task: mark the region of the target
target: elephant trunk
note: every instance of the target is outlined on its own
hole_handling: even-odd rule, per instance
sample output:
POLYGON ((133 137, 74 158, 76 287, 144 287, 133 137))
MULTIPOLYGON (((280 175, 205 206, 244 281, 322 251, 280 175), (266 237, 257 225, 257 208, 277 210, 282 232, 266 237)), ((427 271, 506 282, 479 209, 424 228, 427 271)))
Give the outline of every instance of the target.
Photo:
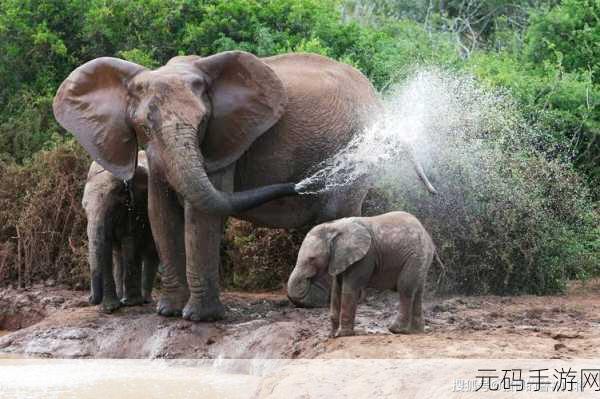
POLYGON ((94 216, 88 220, 87 228, 88 242, 88 258, 90 269, 91 292, 89 298, 90 304, 96 305, 102 302, 103 298, 103 288, 104 284, 103 279, 104 270, 110 269, 112 262, 112 252, 111 241, 108 235, 108 227, 102 217, 94 216))
POLYGON ((209 214, 225 216, 234 215, 261 205, 273 199, 297 194, 293 183, 275 184, 241 192, 229 193, 218 190, 211 182, 204 168, 204 159, 200 151, 196 132, 192 130, 180 131, 173 129, 167 142, 166 159, 170 159, 170 163, 167 167, 167 178, 177 191, 181 193, 186 201, 190 202, 192 206, 209 214))
POLYGON ((296 267, 289 279, 287 287, 287 293, 288 297, 293 304, 299 307, 306 307, 310 308, 315 307, 322 307, 327 306, 329 299, 329 290, 322 285, 317 279, 306 275, 302 272, 300 267, 296 267))

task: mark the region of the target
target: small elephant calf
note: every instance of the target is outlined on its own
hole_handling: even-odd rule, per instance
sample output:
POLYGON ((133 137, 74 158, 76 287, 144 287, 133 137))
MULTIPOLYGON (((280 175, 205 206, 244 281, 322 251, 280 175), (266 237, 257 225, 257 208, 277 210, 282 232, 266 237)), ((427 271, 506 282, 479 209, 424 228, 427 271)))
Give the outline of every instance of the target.
POLYGON ((91 275, 91 285, 90 304, 102 304, 103 311, 112 312, 122 305, 136 305, 151 301, 151 292, 159 261, 149 224, 147 199, 148 171, 145 153, 141 150, 138 154, 138 164, 129 190, 124 182, 114 176, 94 161, 89 169, 82 202, 87 218, 88 253, 91 275))
POLYGON ((407 212, 392 212, 372 217, 350 217, 319 225, 313 228, 303 241, 295 267, 288 282, 288 297, 296 304, 314 303, 316 296, 323 296, 324 289, 322 283, 324 271, 328 271, 332 278, 330 304, 331 336, 346 336, 354 334, 354 323, 357 304, 362 291, 368 287, 397 290, 400 298, 399 313, 389 330, 394 333, 407 333, 422 332, 424 328, 422 308, 422 298, 427 273, 435 253, 435 247, 430 236, 417 218, 407 212))

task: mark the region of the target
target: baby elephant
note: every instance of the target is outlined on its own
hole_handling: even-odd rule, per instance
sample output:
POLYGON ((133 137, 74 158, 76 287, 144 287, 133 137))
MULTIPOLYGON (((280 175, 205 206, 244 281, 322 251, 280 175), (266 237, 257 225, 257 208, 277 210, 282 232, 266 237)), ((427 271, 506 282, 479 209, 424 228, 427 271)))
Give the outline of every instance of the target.
POLYGON ((325 270, 332 276, 331 296, 330 301, 331 336, 346 336, 354 334, 354 323, 356 308, 361 292, 367 287, 383 289, 396 289, 400 298, 399 313, 389 330, 394 333, 407 333, 422 332, 424 328, 422 309, 422 297, 427 273, 435 253, 435 247, 430 236, 415 216, 404 212, 391 212, 373 217, 354 217, 341 219, 314 227, 308 234, 302 244, 295 267, 288 282, 288 297, 296 304, 303 305, 314 300, 316 294, 324 291, 321 283, 325 270))
POLYGON ((147 191, 148 173, 146 156, 142 150, 138 154, 138 165, 133 179, 127 185, 95 162, 90 166, 82 202, 87 218, 87 230, 89 251, 88 255, 91 274, 91 285, 90 304, 101 304, 105 312, 112 312, 122 305, 136 305, 151 301, 152 288, 159 262, 148 219, 147 191))

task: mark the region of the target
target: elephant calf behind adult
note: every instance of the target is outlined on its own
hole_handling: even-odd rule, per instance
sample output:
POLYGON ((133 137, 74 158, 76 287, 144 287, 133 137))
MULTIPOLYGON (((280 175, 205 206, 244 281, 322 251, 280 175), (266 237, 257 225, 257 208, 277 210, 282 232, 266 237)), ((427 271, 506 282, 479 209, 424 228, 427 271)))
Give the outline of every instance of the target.
POLYGON ((90 304, 102 304, 103 310, 110 312, 118 308, 121 304, 136 305, 151 300, 151 293, 159 261, 150 229, 147 208, 147 184, 148 176, 145 152, 138 152, 138 166, 128 188, 123 182, 94 161, 89 170, 82 202, 87 217, 88 253, 91 276, 91 285, 90 304))
POLYGON ((80 66, 63 82, 54 100, 54 113, 60 124, 73 133, 95 160, 123 180, 132 177, 137 145, 146 146, 150 168, 149 191, 150 220, 164 267, 158 313, 165 315, 180 315, 193 320, 208 320, 223 317, 224 309, 219 300, 218 278, 220 241, 224 216, 234 215, 261 225, 276 227, 296 227, 345 216, 360 215, 362 203, 368 188, 359 184, 323 194, 296 196, 295 184, 314 171, 315 166, 331 155, 364 128, 380 107, 375 91, 369 81, 358 71, 352 67, 321 56, 308 54, 289 54, 261 59, 249 53, 232 51, 206 57, 190 56, 175 57, 157 70, 149 70, 136 64, 115 58, 99 58, 80 66))

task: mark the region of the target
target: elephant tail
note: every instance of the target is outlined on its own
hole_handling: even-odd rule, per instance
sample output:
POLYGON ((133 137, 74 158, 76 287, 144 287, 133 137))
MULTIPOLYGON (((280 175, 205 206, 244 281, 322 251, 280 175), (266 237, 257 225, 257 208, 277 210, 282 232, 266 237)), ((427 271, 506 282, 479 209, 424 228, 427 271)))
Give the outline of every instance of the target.
POLYGON ((414 150, 410 144, 405 143, 405 150, 407 151, 411 161, 413 164, 416 173, 427 189, 430 193, 434 195, 438 193, 436 189, 432 185, 427 177, 421 164, 417 159, 414 150))
POLYGON ((430 182, 427 177, 424 171, 422 166, 414 156, 414 153, 412 156, 413 165, 418 176, 424 184, 429 192, 434 195, 438 193, 437 191, 430 182))

